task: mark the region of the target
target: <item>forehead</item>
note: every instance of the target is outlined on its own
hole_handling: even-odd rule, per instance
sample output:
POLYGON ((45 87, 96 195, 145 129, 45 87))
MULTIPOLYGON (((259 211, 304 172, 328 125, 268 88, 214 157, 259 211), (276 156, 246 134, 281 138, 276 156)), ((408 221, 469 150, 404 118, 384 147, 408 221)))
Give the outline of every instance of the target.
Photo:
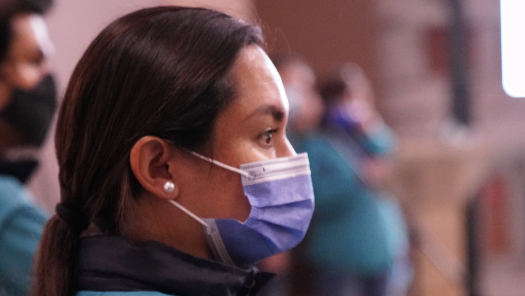
POLYGON ((46 24, 42 16, 35 14, 22 14, 15 17, 12 24, 13 26, 13 39, 9 49, 12 55, 23 55, 24 53, 36 51, 41 51, 46 55, 50 54, 53 49, 49 37, 46 24))
POLYGON ((242 50, 232 69, 231 73, 234 80, 236 91, 236 99, 233 105, 239 108, 238 112, 248 113, 263 105, 271 105, 287 113, 288 105, 281 79, 276 69, 271 61, 264 51, 259 46, 251 45, 242 50))

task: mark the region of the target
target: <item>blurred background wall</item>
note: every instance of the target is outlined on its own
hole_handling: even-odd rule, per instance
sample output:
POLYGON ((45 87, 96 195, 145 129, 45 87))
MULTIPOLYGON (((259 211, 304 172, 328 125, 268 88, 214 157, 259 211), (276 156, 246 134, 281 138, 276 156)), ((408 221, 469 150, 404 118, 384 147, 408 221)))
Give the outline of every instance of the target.
MULTIPOLYGON (((262 25, 266 36, 270 53, 294 52, 308 60, 321 78, 337 64, 350 61, 360 64, 371 78, 377 95, 376 102, 387 122, 400 137, 398 181, 414 211, 422 230, 432 243, 443 246, 439 251, 446 265, 440 269, 424 255, 420 256, 420 269, 426 278, 418 278, 420 296, 435 290, 438 295, 466 295, 457 273, 456 259, 461 268, 467 268, 467 249, 466 209, 473 200, 478 201, 478 215, 479 237, 476 241, 481 250, 483 265, 479 284, 488 295, 518 295, 510 289, 520 285, 525 257, 525 115, 525 100, 510 98, 503 91, 501 84, 499 0, 463 0, 465 59, 471 119, 469 127, 457 126, 451 122, 453 89, 450 60, 452 11, 451 4, 456 0, 355 0, 351 1, 335 0, 316 1, 310 0, 215 0, 202 1, 148 0, 101 0, 79 1, 56 0, 56 5, 47 18, 51 36, 58 51, 53 61, 60 89, 64 90, 74 66, 87 46, 99 31, 113 19, 129 11, 148 6, 177 4, 210 7, 222 10, 239 18, 262 25)), ((59 197, 56 162, 54 158, 53 141, 50 137, 43 152, 41 170, 32 180, 31 189, 50 210, 59 197)))

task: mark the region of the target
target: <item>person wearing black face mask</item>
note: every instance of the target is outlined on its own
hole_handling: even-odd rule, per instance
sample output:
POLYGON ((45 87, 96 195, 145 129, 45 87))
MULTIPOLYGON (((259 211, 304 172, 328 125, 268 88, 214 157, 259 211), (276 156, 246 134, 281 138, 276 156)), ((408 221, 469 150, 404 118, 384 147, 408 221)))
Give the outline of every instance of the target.
POLYGON ((46 75, 34 89, 28 91, 18 88, 14 90, 8 103, 0 113, 0 119, 20 134, 23 145, 27 145, 41 147, 45 140, 54 115, 57 107, 56 90, 56 85, 52 75, 46 75))
POLYGON ((41 147, 45 139, 57 106, 55 81, 49 73, 47 61, 53 50, 42 15, 52 4, 52 0, 1 0, 0 5, 0 294, 10 296, 27 295, 29 292, 31 267, 35 251, 42 232, 42 227, 47 218, 45 214, 31 203, 32 198, 24 187, 37 165, 37 160, 14 160, 8 157, 9 152, 24 147, 41 147))

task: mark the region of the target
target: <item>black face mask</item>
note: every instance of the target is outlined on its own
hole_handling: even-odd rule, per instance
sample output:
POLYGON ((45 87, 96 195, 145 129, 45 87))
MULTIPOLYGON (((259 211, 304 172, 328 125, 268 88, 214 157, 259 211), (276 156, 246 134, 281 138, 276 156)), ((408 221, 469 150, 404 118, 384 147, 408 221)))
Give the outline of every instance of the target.
POLYGON ((33 89, 28 91, 20 89, 16 89, 12 94, 9 102, 5 109, 0 112, 0 117, 14 128, 21 134, 28 145, 42 146, 47 134, 57 107, 57 94, 56 85, 53 76, 48 75, 33 89))

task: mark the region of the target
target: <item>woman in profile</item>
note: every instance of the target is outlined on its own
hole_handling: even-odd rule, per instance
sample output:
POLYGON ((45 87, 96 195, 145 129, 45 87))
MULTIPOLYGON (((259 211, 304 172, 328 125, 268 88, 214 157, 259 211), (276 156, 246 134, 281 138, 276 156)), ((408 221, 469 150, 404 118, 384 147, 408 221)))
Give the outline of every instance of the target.
POLYGON ((74 70, 60 110, 56 135, 56 148, 60 171, 61 200, 55 214, 46 225, 36 261, 37 278, 33 288, 35 296, 154 295, 253 295, 270 276, 258 272, 252 265, 259 260, 294 247, 304 236, 313 212, 313 196, 308 159, 305 154, 296 155, 285 135, 288 113, 288 103, 277 71, 261 47, 262 40, 258 29, 218 12, 205 9, 173 7, 158 7, 141 10, 122 17, 105 28, 91 44, 74 70))

